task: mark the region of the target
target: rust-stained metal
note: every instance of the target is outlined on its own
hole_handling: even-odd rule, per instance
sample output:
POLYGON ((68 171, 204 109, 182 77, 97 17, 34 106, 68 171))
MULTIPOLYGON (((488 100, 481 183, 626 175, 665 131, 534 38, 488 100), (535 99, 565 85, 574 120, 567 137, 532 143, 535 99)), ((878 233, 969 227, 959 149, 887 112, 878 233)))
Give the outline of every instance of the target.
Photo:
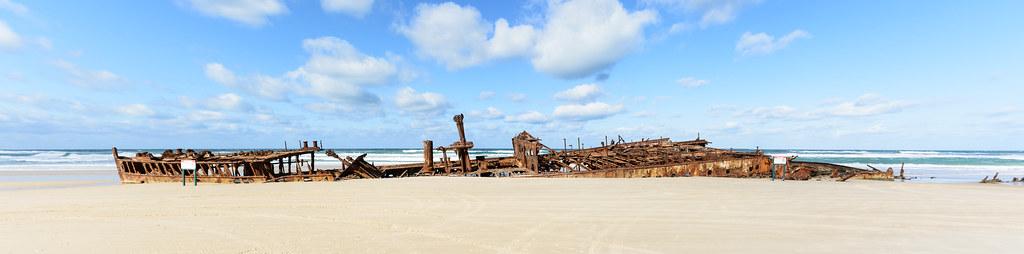
POLYGON ((433 149, 433 140, 423 140, 423 151, 424 163, 422 168, 420 172, 421 175, 432 175, 434 172, 433 149))
POLYGON ((116 146, 112 150, 121 183, 176 182, 183 181, 182 174, 187 176, 185 181, 195 180, 205 183, 239 183, 297 181, 332 181, 340 178, 341 172, 337 170, 316 170, 313 161, 316 152, 320 150, 316 141, 312 147, 306 141, 300 149, 272 151, 265 150, 216 155, 209 151, 178 150, 165 150, 159 157, 144 151, 136 154, 132 157, 119 156, 116 146), (181 160, 195 160, 197 169, 195 171, 181 170, 181 160), (308 157, 308 160, 301 157, 308 157))
POLYGON ((453 120, 456 124, 458 130, 459 136, 459 140, 455 142, 448 146, 448 149, 453 149, 459 159, 459 170, 464 173, 472 171, 470 159, 469 154, 469 150, 474 147, 474 143, 466 140, 463 120, 465 115, 459 114, 453 117, 453 120))
MULTIPOLYGON (((985 176, 985 178, 984 179, 979 182, 981 183, 1000 183, 1004 182, 1002 180, 998 178, 999 174, 997 171, 992 177, 993 178, 989 179, 989 176, 985 176)), ((1016 180, 1017 179, 1013 180, 1016 181, 1016 180)))
MULTIPOLYGON (((646 139, 628 142, 621 137, 603 142, 597 147, 583 148, 580 141, 575 149, 556 150, 544 145, 540 139, 525 131, 521 132, 511 139, 513 153, 511 157, 486 158, 481 155, 472 161, 469 151, 475 145, 467 139, 464 127, 464 116, 460 114, 453 117, 458 133, 458 140, 447 146, 434 147, 431 140, 423 140, 423 162, 376 166, 364 160, 367 155, 343 158, 331 150, 326 151, 327 155, 339 160, 343 167, 339 169, 316 169, 313 162, 322 142, 314 141, 312 147, 301 141, 302 147, 294 150, 258 151, 219 155, 207 151, 197 152, 190 150, 166 151, 159 157, 144 152, 132 157, 120 157, 114 147, 113 152, 122 183, 171 182, 181 181, 183 173, 191 177, 192 172, 182 172, 180 166, 181 159, 197 160, 197 181, 213 183, 233 183, 299 181, 333 181, 347 179, 364 179, 443 174, 455 176, 514 176, 547 177, 620 178, 707 176, 711 177, 766 178, 774 175, 789 180, 831 179, 842 181, 851 179, 894 180, 894 170, 868 170, 826 163, 794 161, 795 157, 787 157, 786 167, 772 167, 773 160, 760 150, 743 152, 709 147, 710 142, 701 138, 685 141, 673 141, 668 138, 646 139), (441 151, 441 160, 435 164, 433 153, 435 149, 441 151), (446 153, 452 149, 459 160, 453 161, 446 153)), ((903 179, 903 170, 901 166, 898 179, 903 179)))

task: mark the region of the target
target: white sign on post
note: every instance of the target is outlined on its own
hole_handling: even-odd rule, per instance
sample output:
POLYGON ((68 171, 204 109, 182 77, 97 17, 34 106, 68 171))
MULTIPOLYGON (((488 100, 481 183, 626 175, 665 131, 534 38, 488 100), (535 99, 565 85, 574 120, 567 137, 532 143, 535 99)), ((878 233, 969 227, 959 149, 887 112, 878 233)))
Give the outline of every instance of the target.
POLYGON ((194 160, 182 160, 181 163, 181 169, 184 170, 195 170, 196 168, 196 161, 194 160))
POLYGON ((773 164, 781 165, 783 164, 787 164, 787 158, 783 156, 774 156, 773 159, 773 164))
POLYGON ((186 184, 186 176, 185 171, 192 171, 193 173, 193 177, 194 185, 197 186, 198 184, 198 175, 196 171, 196 161, 194 160, 181 160, 182 179, 182 183, 184 187, 186 184))

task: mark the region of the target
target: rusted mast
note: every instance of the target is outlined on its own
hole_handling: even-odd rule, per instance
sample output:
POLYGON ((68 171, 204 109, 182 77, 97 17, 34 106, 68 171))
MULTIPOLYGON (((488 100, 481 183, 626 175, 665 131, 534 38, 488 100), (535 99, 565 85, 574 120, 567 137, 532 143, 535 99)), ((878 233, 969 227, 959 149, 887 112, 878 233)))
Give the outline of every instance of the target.
POLYGON ((463 170, 463 173, 467 173, 471 171, 470 163, 469 150, 475 145, 471 142, 466 140, 463 121, 465 115, 459 114, 452 117, 455 122, 459 133, 459 140, 450 145, 449 148, 454 149, 456 153, 459 158, 461 170, 463 170))
POLYGON ((434 168, 433 159, 433 144, 432 140, 423 140, 423 153, 424 161, 423 166, 419 174, 423 174, 432 175, 433 173, 433 166, 434 168))

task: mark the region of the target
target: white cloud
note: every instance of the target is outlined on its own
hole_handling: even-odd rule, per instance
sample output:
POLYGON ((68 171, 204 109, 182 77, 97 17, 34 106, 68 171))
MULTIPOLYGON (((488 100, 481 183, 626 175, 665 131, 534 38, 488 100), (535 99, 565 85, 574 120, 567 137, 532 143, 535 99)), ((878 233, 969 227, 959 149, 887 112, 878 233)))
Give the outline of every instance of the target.
POLYGON ((307 61, 305 65, 294 71, 287 73, 289 77, 301 79, 309 85, 309 92, 313 95, 338 101, 362 104, 368 103, 377 104, 380 99, 375 95, 364 92, 361 86, 386 83, 396 75, 397 69, 395 65, 384 58, 373 57, 361 53, 346 41, 335 37, 323 37, 314 39, 306 39, 303 43, 304 49, 311 54, 311 58, 307 61))
POLYGON ((761 33, 753 34, 749 32, 745 32, 738 41, 735 47, 736 52, 744 56, 765 55, 770 54, 776 51, 784 48, 797 39, 806 38, 810 37, 809 33, 805 31, 797 29, 777 39, 774 37, 765 33, 761 33))
POLYGON ((478 117, 486 119, 496 119, 500 118, 505 115, 504 114, 503 112, 494 107, 489 107, 485 110, 481 111, 475 110, 468 113, 471 116, 478 117))
POLYGON ((682 22, 677 22, 679 23, 674 23, 670 28, 668 33, 673 34, 681 32, 688 31, 692 29, 692 25, 682 22))
POLYGON ((759 3, 762 0, 642 0, 645 4, 666 6, 682 10, 688 12, 700 12, 700 18, 699 24, 701 28, 706 28, 713 25, 725 24, 733 21, 741 9, 747 6, 759 3))
POLYGON ((707 80, 698 79, 693 77, 685 77, 678 80, 677 81, 678 84, 684 87, 689 88, 694 88, 706 85, 711 82, 707 80))
POLYGON ((118 112, 125 115, 138 117, 141 116, 151 116, 156 113, 147 106, 143 104, 128 104, 130 105, 125 105, 117 109, 118 112))
POLYGON ((853 101, 841 102, 827 110, 827 114, 834 116, 871 116, 897 112, 912 105, 912 104, 904 101, 890 100, 886 100, 875 94, 865 94, 853 101))
POLYGON ((594 99, 598 97, 602 94, 600 87, 595 84, 581 84, 572 88, 557 93, 553 96, 557 99, 571 101, 589 101, 594 99))
POLYGON ((397 67, 386 58, 369 56, 362 53, 346 41, 332 36, 303 40, 303 47, 311 56, 304 65, 279 77, 258 74, 247 77, 239 77, 219 63, 208 63, 205 68, 206 75, 212 80, 227 86, 240 88, 262 97, 278 100, 286 99, 292 93, 323 98, 331 101, 314 106, 307 106, 307 109, 316 109, 320 111, 329 111, 325 109, 344 109, 348 111, 358 109, 376 110, 365 107, 375 107, 380 104, 380 97, 365 91, 364 86, 389 83, 397 74, 397 67), (323 105, 333 105, 328 107, 323 105))
POLYGON ((515 122, 537 124, 546 123, 550 120, 545 115, 539 112, 535 111, 530 111, 522 113, 513 115, 507 115, 504 120, 508 122, 515 122))
POLYGON ((231 86, 237 86, 237 78, 233 72, 225 67, 219 63, 209 63, 205 65, 204 70, 207 77, 216 82, 224 85, 231 86))
POLYGON ((509 99, 514 102, 521 102, 526 100, 527 99, 527 95, 523 93, 512 93, 510 94, 509 95, 509 99))
POLYGON ((5 49, 9 50, 18 48, 22 45, 22 40, 19 35, 15 32, 2 20, 0 20, 0 49, 5 49))
POLYGON ((29 10, 28 8, 21 4, 10 0, 0 0, 0 10, 6 10, 17 15, 24 15, 28 14, 29 10))
POLYGON ((496 95, 496 93, 492 91, 481 91, 478 97, 481 100, 486 100, 492 98, 496 95))
POLYGON ((534 41, 535 32, 532 26, 524 25, 511 27, 505 19, 498 19, 493 27, 486 21, 482 19, 478 10, 471 6, 463 6, 450 2, 438 4, 421 4, 417 6, 415 15, 408 24, 401 25, 397 30, 412 41, 420 55, 432 58, 450 69, 459 69, 476 65, 492 59, 504 58, 525 55, 529 53, 534 41))
POLYGON ((593 103, 561 105, 554 110, 554 116, 565 119, 572 120, 581 121, 601 119, 620 113, 623 109, 623 104, 612 105, 601 102, 591 102, 593 103))
POLYGON ((295 87, 280 79, 260 74, 242 78, 237 76, 234 72, 219 63, 209 63, 204 66, 204 71, 207 77, 212 80, 223 85, 234 88, 239 88, 252 94, 273 100, 284 100, 295 87))
POLYGON ((108 87, 114 84, 124 81, 121 77, 114 73, 106 70, 90 70, 84 69, 73 63, 63 60, 56 60, 53 64, 59 69, 65 72, 69 77, 71 83, 84 87, 91 88, 99 88, 108 87))
POLYGON ((216 110, 231 110, 244 109, 247 105, 244 104, 241 96, 231 93, 226 93, 207 99, 206 102, 207 107, 216 110))
POLYGON ((186 116, 186 119, 197 122, 212 121, 222 120, 226 118, 225 114, 221 112, 208 110, 199 110, 192 112, 186 116))
POLYGON ((616 0, 573 0, 549 2, 546 20, 541 30, 529 25, 511 26, 506 19, 499 19, 492 25, 481 17, 479 11, 471 6, 462 6, 449 2, 438 4, 420 4, 410 22, 397 28, 398 32, 411 40, 416 47, 419 54, 433 59, 451 69, 461 69, 496 59, 518 57, 529 58, 536 70, 553 76, 567 79, 584 77, 609 67, 639 47, 644 41, 644 28, 656 22, 657 14, 654 10, 628 11, 616 0))
POLYGON ((644 40, 644 28, 657 21, 656 11, 648 10, 629 12, 616 0, 574 0, 562 2, 554 1, 550 2, 547 21, 538 39, 534 55, 531 60, 534 68, 543 73, 562 78, 580 78, 609 67, 639 47, 644 40))
POLYGON ((443 113, 449 106, 445 96, 437 93, 428 92, 418 93, 411 87, 405 87, 398 91, 395 98, 395 102, 399 109, 405 112, 437 114, 443 113))
POLYGON ((355 17, 360 18, 366 15, 372 8, 374 0, 321 0, 321 5, 324 10, 330 12, 340 12, 355 17))
POLYGON ((281 15, 288 11, 287 7, 279 0, 187 0, 191 7, 206 15, 226 18, 241 23, 252 26, 261 26, 265 24, 269 16, 281 15))

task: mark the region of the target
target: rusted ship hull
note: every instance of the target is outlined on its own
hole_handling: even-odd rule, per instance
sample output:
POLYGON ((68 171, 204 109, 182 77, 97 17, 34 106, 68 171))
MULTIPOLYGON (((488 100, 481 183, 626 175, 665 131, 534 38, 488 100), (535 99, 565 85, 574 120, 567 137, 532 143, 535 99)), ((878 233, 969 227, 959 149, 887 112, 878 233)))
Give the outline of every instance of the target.
POLYGON ((586 178, 628 178, 700 176, 750 178, 776 177, 793 180, 832 179, 843 181, 850 179, 890 180, 894 178, 892 171, 865 170, 825 163, 796 162, 787 157, 783 166, 761 151, 744 152, 708 147, 709 142, 700 138, 679 142, 664 138, 627 142, 620 137, 616 140, 602 142, 601 146, 582 149, 552 149, 524 130, 512 139, 513 155, 508 157, 490 158, 470 158, 469 150, 473 148, 473 142, 466 140, 462 114, 453 118, 458 129, 459 139, 450 145, 433 148, 433 141, 424 140, 424 163, 376 166, 363 160, 366 154, 354 158, 340 156, 330 150, 325 153, 343 163, 341 169, 317 169, 314 164, 317 152, 321 150, 316 140, 311 147, 305 141, 299 150, 257 151, 218 155, 208 152, 180 151, 166 151, 160 156, 140 152, 133 157, 120 157, 114 147, 113 153, 122 183, 178 182, 225 183, 250 183, 304 181, 335 181, 345 179, 402 177, 432 175, 465 176, 512 176, 586 178), (195 161, 196 171, 181 170, 182 159, 195 161), (442 152, 441 161, 434 161, 434 150, 442 152), (457 158, 447 157, 450 149, 457 158))

